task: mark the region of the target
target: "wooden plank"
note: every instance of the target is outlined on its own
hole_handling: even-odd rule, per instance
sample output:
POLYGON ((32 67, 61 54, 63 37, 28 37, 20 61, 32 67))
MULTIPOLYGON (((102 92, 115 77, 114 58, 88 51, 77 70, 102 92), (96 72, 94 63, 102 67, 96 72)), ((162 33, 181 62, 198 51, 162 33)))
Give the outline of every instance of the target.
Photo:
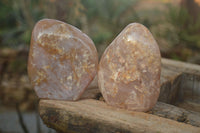
POLYGON ((171 119, 176 121, 181 122, 195 126, 200 127, 200 114, 199 112, 189 111, 182 108, 177 107, 173 105, 168 104, 160 102, 157 102, 155 106, 149 113, 151 113, 151 114, 166 118, 171 119))
POLYGON ((185 100, 189 100, 197 102, 200 101, 200 67, 199 65, 187 63, 179 61, 176 61, 168 59, 162 58, 161 80, 161 90, 159 100, 160 101, 167 103, 176 103, 174 102, 179 101, 183 102, 185 100))
POLYGON ((96 100, 90 99, 84 99, 86 100, 81 100, 77 102, 64 101, 50 100, 41 100, 39 104, 40 110, 40 115, 43 120, 45 124, 61 132, 90 133, 190 133, 200 133, 200 128, 196 127, 186 124, 167 119, 153 115, 145 113, 139 112, 133 112, 125 110, 119 109, 114 108, 105 104, 104 102, 96 100))
POLYGON ((189 125, 199 126, 200 118, 199 113, 185 110, 165 103, 175 103, 177 101, 181 99, 184 100, 184 99, 192 96, 193 101, 191 102, 198 105, 198 98, 200 98, 200 66, 177 61, 173 61, 168 59, 162 59, 161 84, 161 90, 160 94, 159 101, 166 102, 162 103, 158 102, 151 112, 154 116, 146 113, 130 112, 125 110, 121 110, 108 106, 103 102, 98 100, 103 99, 101 95, 97 86, 97 79, 95 79, 82 96, 82 100, 74 102, 63 101, 49 100, 40 100, 40 113, 41 117, 46 124, 50 127, 55 129, 59 131, 65 132, 72 131, 76 133, 81 132, 121 132, 188 132, 200 132, 198 127, 194 127, 189 125), (171 120, 176 120, 178 121, 188 123, 186 124, 177 122, 171 120), (193 94, 194 89, 196 93, 193 100, 193 94), (191 82, 191 76, 195 77, 191 82), (167 118, 161 118, 157 116, 165 117, 167 118), (194 83, 196 85, 190 85, 194 83))
POLYGON ((190 73, 200 75, 200 66, 195 64, 188 63, 180 61, 171 60, 171 59, 162 58, 161 63, 162 61, 162 68, 165 69, 171 70, 178 73, 184 73, 182 72, 186 73, 190 73))

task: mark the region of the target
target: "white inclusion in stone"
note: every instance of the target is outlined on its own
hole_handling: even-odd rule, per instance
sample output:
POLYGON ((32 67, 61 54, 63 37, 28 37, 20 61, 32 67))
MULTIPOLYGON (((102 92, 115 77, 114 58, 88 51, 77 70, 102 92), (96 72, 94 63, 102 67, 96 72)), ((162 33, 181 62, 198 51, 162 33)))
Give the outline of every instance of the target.
POLYGON ((146 70, 141 71, 144 73, 148 71, 146 70))
POLYGON ((37 65, 31 62, 31 65, 34 67, 37 65))
POLYGON ((95 64, 92 64, 88 65, 88 68, 92 68, 95 67, 95 64))
POLYGON ((57 25, 53 26, 51 28, 44 30, 40 31, 38 34, 37 39, 39 40, 41 36, 45 35, 46 34, 48 36, 52 35, 57 36, 59 36, 61 38, 59 39, 70 38, 73 36, 70 34, 66 34, 68 33, 63 34, 59 33, 55 33, 55 32, 58 28, 57 29, 57 25), (52 31, 53 29, 53 33, 52 31))
POLYGON ((51 35, 55 36, 59 36, 61 40, 65 38, 71 38, 72 36, 73 35, 66 34, 62 35, 64 34, 52 33, 54 32, 49 32, 43 31, 45 32, 41 32, 39 33, 37 39, 38 37, 38 41, 41 37, 42 36, 46 34, 48 35, 46 36, 51 36, 51 35))
POLYGON ((76 59, 78 59, 78 55, 76 53, 75 58, 76 59))
POLYGON ((67 80, 72 80, 72 76, 71 75, 67 77, 67 80))
POLYGON ((127 41, 129 42, 136 43, 136 39, 134 33, 130 34, 127 36, 127 41))
POLYGON ((146 41, 147 43, 149 40, 145 37, 142 35, 137 34, 139 33, 131 32, 131 33, 127 35, 127 41, 130 42, 134 43, 139 42, 145 45, 147 45, 146 41))
POLYGON ((116 83, 117 77, 118 79, 119 70, 114 74, 114 77, 113 79, 116 83))
POLYGON ((137 98, 137 94, 134 92, 136 91, 132 91, 128 97, 125 102, 127 104, 138 104, 136 102, 137 98))

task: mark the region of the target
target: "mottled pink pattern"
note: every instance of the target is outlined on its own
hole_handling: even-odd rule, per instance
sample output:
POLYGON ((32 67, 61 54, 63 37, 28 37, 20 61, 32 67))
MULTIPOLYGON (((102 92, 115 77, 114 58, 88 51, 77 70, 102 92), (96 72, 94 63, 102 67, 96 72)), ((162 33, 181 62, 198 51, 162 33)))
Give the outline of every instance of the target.
POLYGON ((106 102, 110 105, 130 110, 139 111, 147 111, 152 108, 155 104, 158 98, 160 90, 160 82, 161 60, 160 51, 158 46, 155 40, 152 35, 147 28, 140 24, 136 23, 132 23, 127 26, 114 40, 108 47, 105 51, 101 58, 99 66, 98 77, 98 83, 101 91, 106 102))
POLYGON ((75 27, 60 21, 49 19, 45 19, 38 22, 35 26, 32 33, 31 43, 29 56, 28 69, 28 73, 32 84, 36 93, 39 98, 55 99, 72 100, 77 100, 81 95, 85 89, 93 79, 97 72, 98 58, 97 51, 94 44, 90 38, 85 34, 75 27))

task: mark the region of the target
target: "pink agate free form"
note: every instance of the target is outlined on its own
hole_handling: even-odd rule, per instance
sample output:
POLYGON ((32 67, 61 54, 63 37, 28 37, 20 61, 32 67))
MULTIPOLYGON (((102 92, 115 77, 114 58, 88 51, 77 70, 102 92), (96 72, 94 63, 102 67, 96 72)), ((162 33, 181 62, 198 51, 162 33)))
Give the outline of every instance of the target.
POLYGON ((98 78, 98 82, 100 90, 106 102, 110 105, 117 107, 135 111, 148 111, 154 106, 157 101, 159 95, 160 89, 160 83, 161 61, 161 57, 159 48, 155 40, 152 35, 147 28, 140 24, 136 23, 132 23, 127 26, 114 40, 107 48, 101 58, 99 65, 98 78))
POLYGON ((97 51, 94 44, 90 38, 85 34, 75 27, 60 21, 49 19, 43 19, 36 24, 32 32, 31 44, 30 48, 28 66, 28 72, 30 80, 38 97, 41 98, 54 99, 71 100, 75 100, 79 99, 81 95, 93 79, 97 72, 98 58, 97 51))

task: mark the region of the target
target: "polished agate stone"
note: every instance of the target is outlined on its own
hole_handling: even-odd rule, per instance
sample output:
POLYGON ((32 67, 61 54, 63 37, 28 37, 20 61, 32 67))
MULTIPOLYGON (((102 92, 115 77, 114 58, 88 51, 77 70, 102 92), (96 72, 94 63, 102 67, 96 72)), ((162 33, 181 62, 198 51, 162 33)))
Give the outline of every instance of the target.
POLYGON ((103 54, 100 61, 99 65, 98 78, 98 82, 100 90, 106 102, 110 105, 117 107, 135 111, 147 111, 152 108, 155 104, 158 98, 160 90, 160 81, 161 61, 161 57, 159 48, 155 40, 152 35, 147 28, 140 24, 136 23, 132 23, 127 26, 114 40, 107 48, 103 54))
POLYGON ((81 95, 97 73, 98 59, 97 51, 94 44, 90 38, 85 34, 75 27, 60 21, 49 19, 45 19, 38 22, 35 26, 32 32, 31 44, 30 48, 28 66, 28 73, 32 84, 36 93, 39 98, 56 99, 71 100, 75 100, 79 99, 81 95))

